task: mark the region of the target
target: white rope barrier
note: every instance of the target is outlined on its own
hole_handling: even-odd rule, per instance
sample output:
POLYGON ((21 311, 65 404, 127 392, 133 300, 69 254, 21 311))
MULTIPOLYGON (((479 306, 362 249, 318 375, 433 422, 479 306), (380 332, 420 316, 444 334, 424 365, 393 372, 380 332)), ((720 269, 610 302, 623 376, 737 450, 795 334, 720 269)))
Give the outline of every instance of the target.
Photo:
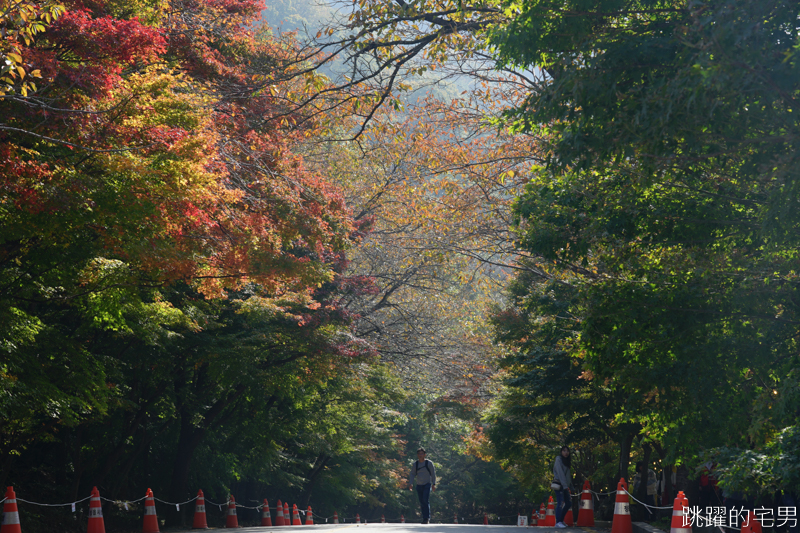
POLYGON ((629 492, 625 489, 623 489, 628 495, 631 498, 638 503, 646 507, 654 509, 671 509, 674 507, 672 506, 661 507, 653 506, 649 505, 642 502, 637 499, 629 492))
POLYGON ((184 505, 196 500, 199 496, 195 496, 195 497, 191 499, 184 502, 179 503, 175 503, 164 501, 154 497, 154 500, 167 505, 184 505))
POLYGON ((86 497, 86 498, 73 502, 57 504, 46 504, 25 500, 21 498, 17 498, 16 501, 34 505, 46 507, 74 506, 78 503, 88 500, 92 497, 90 496, 86 497))

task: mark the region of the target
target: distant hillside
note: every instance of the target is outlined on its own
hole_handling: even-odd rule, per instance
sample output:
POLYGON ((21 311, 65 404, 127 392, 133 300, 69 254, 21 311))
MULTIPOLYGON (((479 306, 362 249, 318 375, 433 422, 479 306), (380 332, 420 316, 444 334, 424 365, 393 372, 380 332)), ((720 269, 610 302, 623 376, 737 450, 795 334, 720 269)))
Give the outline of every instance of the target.
POLYGON ((326 5, 318 3, 314 0, 265 0, 266 9, 262 13, 263 20, 276 31, 297 31, 303 32, 305 27, 313 36, 332 15, 332 9, 326 5))
MULTIPOLYGON (((291 31, 298 31, 301 42, 306 34, 312 37, 316 35, 317 31, 330 22, 334 15, 334 8, 323 0, 265 0, 266 9, 262 11, 262 19, 277 33, 291 31)), ((470 87, 470 80, 466 77, 442 80, 442 72, 428 71, 420 77, 414 77, 408 81, 416 89, 404 95, 404 100, 411 105, 424 98, 429 94, 446 101, 458 97, 462 91, 470 87)), ((335 79, 348 69, 338 60, 321 68, 320 72, 335 79)))

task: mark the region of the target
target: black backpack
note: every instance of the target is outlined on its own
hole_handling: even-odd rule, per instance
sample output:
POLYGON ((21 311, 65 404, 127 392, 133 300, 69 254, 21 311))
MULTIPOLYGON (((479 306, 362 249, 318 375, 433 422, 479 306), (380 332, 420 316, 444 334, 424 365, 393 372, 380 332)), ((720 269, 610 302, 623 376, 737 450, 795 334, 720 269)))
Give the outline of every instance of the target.
MULTIPOLYGON (((430 460, 425 459, 423 463, 429 474, 430 475, 432 475, 431 468, 430 470, 429 464, 430 460)), ((416 467, 416 469, 415 473, 419 473, 418 472, 421 467, 417 466, 416 467)), ((418 465, 418 461, 415 461, 415 465, 417 465, 418 465)))

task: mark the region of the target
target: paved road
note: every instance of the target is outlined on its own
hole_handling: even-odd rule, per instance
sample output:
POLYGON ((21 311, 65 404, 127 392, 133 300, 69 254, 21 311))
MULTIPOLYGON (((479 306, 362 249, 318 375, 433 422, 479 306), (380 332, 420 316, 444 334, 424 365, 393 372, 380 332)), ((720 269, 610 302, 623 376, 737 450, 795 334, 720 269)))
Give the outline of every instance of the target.
POLYGON ((288 530, 284 527, 272 528, 259 527, 241 528, 235 531, 243 533, 288 533, 288 531, 298 532, 363 533, 476 533, 479 529, 491 533, 553 533, 557 532, 582 533, 595 531, 589 528, 568 527, 570 528, 537 527, 533 528, 508 525, 489 525, 443 524, 429 524, 425 525, 408 523, 404 524, 376 523, 356 524, 293 526, 288 530))

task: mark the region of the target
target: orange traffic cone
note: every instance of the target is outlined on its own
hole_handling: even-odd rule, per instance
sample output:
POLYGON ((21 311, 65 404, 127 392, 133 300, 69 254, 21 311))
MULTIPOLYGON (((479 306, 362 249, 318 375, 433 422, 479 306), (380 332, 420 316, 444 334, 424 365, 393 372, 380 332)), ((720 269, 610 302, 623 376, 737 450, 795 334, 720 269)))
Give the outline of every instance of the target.
POLYGON ((529 525, 532 526, 538 526, 538 520, 536 511, 535 508, 532 512, 530 521, 529 525))
POLYGON ((361 523, 360 518, 360 516, 357 512, 356 519, 356 523, 359 524, 361 523))
POLYGON ((292 525, 302 525, 302 523, 300 519, 299 512, 296 504, 293 504, 293 506, 292 525))
POLYGON ((758 521, 754 512, 750 511, 746 520, 743 524, 741 530, 742 533, 762 533, 762 526, 759 521, 758 521))
POLYGON ((262 526, 272 527, 272 522, 269 508, 268 499, 263 499, 261 527, 262 526))
POLYGON ((339 524, 339 521, 338 514, 335 510, 333 518, 333 524, 339 524))
MULTIPOLYGON (((546 510, 545 520, 544 527, 555 527, 556 521, 554 503, 552 496, 550 496, 548 502, 546 510)), ((617 533, 616 531, 611 533, 617 533)))
POLYGON ((314 525, 313 519, 313 515, 311 506, 308 506, 306 517, 305 525, 314 525))
POLYGON ((539 514, 539 522, 541 526, 545 526, 546 514, 545 503, 542 503, 540 507, 539 514))
POLYGON ((574 525, 573 519, 573 515, 571 502, 571 498, 564 504, 567 505, 567 510, 564 516, 563 522, 565 525, 570 527, 574 525))
POLYGON ((484 513, 483 522, 484 525, 488 525, 488 517, 487 513, 484 513))
POLYGON ((279 499, 277 502, 276 515, 275 526, 283 526, 285 525, 284 521, 283 508, 282 503, 279 499))
POLYGON ((3 521, 0 530, 1 533, 21 533, 21 529, 18 510, 16 500, 16 496, 13 487, 9 486, 5 496, 3 521))
POLYGON ((159 527, 154 500, 153 491, 148 487, 146 494, 143 527, 143 533, 159 533, 159 527))
POLYGON ((628 485, 623 477, 618 483, 616 496, 613 520, 611 533, 632 533, 632 524, 629 506, 629 500, 627 492, 628 485))
POLYGON ((239 528, 238 519, 236 511, 236 505, 235 498, 231 495, 228 502, 228 509, 226 517, 226 523, 225 528, 239 528))
POLYGON ((405 523, 404 515, 401 514, 401 521, 399 522, 404 523, 405 523))
POLYGON ((684 491, 679 491, 674 501, 670 533, 691 533, 692 529, 690 521, 684 521, 684 508, 688 508, 688 500, 683 492, 684 491))
POLYGON ((288 502, 284 502, 283 509, 284 521, 284 525, 288 526, 293 524, 292 523, 291 516, 289 511, 288 502))
POLYGON ((381 523, 385 523, 385 518, 383 514, 381 517, 381 523))
POLYGON ((194 514, 192 528, 195 529, 208 529, 205 508, 204 495, 202 490, 198 490, 196 501, 195 512, 194 514))
POLYGON ((594 527, 593 500, 590 488, 590 484, 588 480, 586 480, 583 485, 577 522, 577 526, 582 527, 594 527))
POLYGON ((96 486, 94 486, 91 492, 88 524, 87 529, 87 533, 105 533, 104 521, 102 512, 102 508, 100 500, 99 492, 96 486))
POLYGON ((458 524, 458 519, 456 514, 454 514, 454 524, 458 524))

